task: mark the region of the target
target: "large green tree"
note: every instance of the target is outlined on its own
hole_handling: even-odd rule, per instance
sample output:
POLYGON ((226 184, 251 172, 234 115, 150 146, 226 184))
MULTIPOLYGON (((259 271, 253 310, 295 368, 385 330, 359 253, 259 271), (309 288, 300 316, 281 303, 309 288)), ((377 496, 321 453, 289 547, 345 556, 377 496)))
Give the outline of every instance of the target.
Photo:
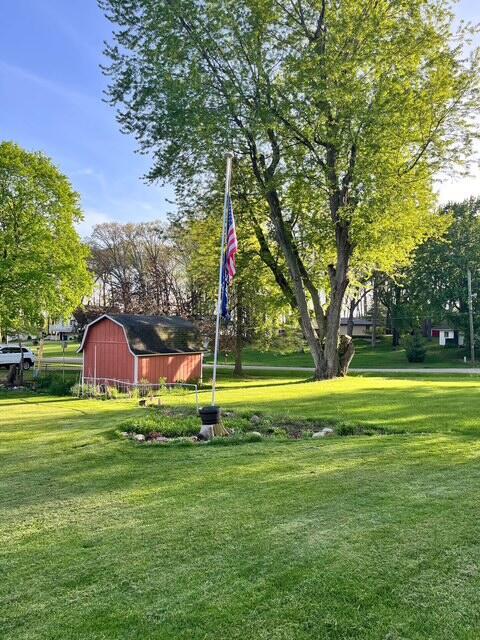
MULTIPOLYGON (((242 375, 242 351, 247 342, 255 341, 264 346, 277 335, 283 319, 288 310, 288 304, 268 268, 263 262, 260 256, 261 249, 248 221, 248 216, 238 200, 234 202, 237 238, 242 250, 237 254, 235 285, 229 292, 229 309, 231 316, 231 322, 221 324, 221 350, 233 352, 235 357, 235 374, 242 375)), ((197 310, 204 322, 205 333, 209 335, 212 348, 214 339, 215 319, 214 313, 218 289, 219 252, 221 228, 221 211, 212 208, 203 209, 203 215, 196 215, 183 223, 177 230, 179 243, 188 254, 187 272, 199 297, 197 310)))
POLYGON ((0 332, 24 331, 42 327, 47 316, 56 317, 68 316, 82 301, 82 297, 91 292, 91 278, 87 267, 88 249, 81 241, 73 225, 82 219, 78 196, 67 179, 46 156, 39 152, 30 153, 11 142, 2 142, 0 146, 0 332))
POLYGON ((123 130, 136 136, 141 149, 154 155, 150 179, 170 179, 181 189, 196 175, 204 182, 221 171, 222 150, 232 150, 248 175, 255 198, 263 199, 265 217, 256 216, 251 225, 265 236, 267 265, 279 269, 270 259, 279 247, 283 257, 282 280, 288 285, 314 360, 317 379, 335 377, 343 369, 338 334, 341 311, 352 265, 359 271, 395 269, 433 229, 432 176, 468 155, 475 127, 470 116, 478 101, 477 53, 467 62, 462 51, 471 29, 464 26, 452 35, 453 13, 445 0, 206 0, 98 0, 116 29, 106 52, 112 62, 105 71, 110 77, 109 95, 123 130), (327 302, 321 300, 320 290, 327 291, 327 302))
POLYGON ((467 269, 472 273, 473 305, 475 324, 475 333, 479 332, 480 325, 478 292, 480 285, 480 198, 471 198, 461 202, 448 204, 441 213, 445 219, 452 222, 443 238, 425 242, 416 253, 415 259, 405 273, 403 280, 404 297, 408 304, 412 318, 411 322, 419 324, 419 319, 427 319, 435 324, 447 321, 455 328, 463 331, 469 343, 469 330, 467 276, 467 269))

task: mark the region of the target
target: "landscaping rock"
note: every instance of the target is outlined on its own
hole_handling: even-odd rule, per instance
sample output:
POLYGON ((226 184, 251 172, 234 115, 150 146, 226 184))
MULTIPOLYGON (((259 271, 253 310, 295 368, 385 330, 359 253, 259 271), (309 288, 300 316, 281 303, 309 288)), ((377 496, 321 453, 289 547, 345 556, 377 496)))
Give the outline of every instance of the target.
POLYGON ((214 425, 202 425, 200 431, 198 435, 198 439, 207 441, 212 439, 214 434, 214 425))
POLYGON ((253 431, 248 433, 249 436, 262 437, 262 434, 259 432, 257 431, 253 431))
POLYGON ((130 433, 128 432, 123 431, 122 433, 121 431, 121 434, 122 436, 127 438, 130 437, 130 433))
POLYGON ((319 438, 328 437, 334 435, 334 433, 333 429, 329 428, 325 428, 320 431, 312 433, 312 438, 319 438))
POLYGON ((142 442, 146 440, 144 439, 146 439, 144 434, 135 434, 133 437, 135 441, 142 442))
POLYGON ((260 416, 256 415, 254 415, 250 418, 250 422, 253 424, 258 424, 262 421, 261 420, 260 416))

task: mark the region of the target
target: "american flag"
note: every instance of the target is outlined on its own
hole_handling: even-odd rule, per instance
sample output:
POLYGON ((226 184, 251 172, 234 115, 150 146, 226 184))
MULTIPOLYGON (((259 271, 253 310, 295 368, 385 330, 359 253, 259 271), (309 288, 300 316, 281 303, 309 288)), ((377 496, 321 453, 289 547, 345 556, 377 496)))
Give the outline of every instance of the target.
POLYGON ((222 289, 221 314, 225 321, 230 321, 230 316, 228 305, 228 287, 231 283, 236 272, 236 255, 238 251, 238 247, 233 210, 230 194, 227 199, 227 214, 226 237, 226 246, 223 258, 222 275, 222 289))

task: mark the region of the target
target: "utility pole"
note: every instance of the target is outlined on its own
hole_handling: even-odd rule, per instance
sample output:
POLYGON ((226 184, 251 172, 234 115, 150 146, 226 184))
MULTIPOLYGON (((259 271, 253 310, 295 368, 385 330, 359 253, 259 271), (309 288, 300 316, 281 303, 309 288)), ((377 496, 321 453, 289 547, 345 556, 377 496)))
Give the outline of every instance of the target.
POLYGON ((475 346, 474 341, 475 339, 474 334, 473 311, 472 292, 471 271, 469 267, 467 267, 467 277, 468 299, 469 316, 470 338, 470 354, 472 365, 475 361, 475 346))

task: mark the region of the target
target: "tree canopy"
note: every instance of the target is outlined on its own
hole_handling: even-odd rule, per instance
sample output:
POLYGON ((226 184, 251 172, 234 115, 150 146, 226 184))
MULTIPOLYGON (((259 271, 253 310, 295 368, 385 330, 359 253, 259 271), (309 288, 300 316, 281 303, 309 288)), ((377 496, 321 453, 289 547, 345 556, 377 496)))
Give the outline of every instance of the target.
POLYGON ((47 316, 54 317, 68 316, 82 302, 82 297, 90 292, 91 278, 87 268, 88 249, 81 241, 73 225, 82 219, 78 196, 67 179, 46 156, 38 152, 29 153, 12 142, 2 142, 0 146, 0 329, 2 333, 37 329, 43 327, 47 316))
POLYGON ((180 190, 188 188, 196 176, 199 189, 222 171, 222 150, 233 150, 248 185, 246 200, 264 205, 252 207, 252 228, 264 237, 266 264, 273 268, 272 254, 282 253, 281 275, 290 290, 314 359, 317 378, 336 376, 343 369, 337 343, 340 315, 352 267, 360 274, 377 270, 389 272, 408 262, 413 249, 435 231, 435 199, 431 188, 434 174, 468 158, 476 131, 471 115, 478 105, 477 51, 467 61, 463 49, 473 29, 462 24, 453 34, 451 4, 442 0, 404 0, 400 2, 357 0, 137 0, 127 3, 120 0, 99 0, 100 5, 117 28, 106 51, 111 63, 105 70, 110 79, 109 95, 123 130, 136 136, 140 149, 153 155, 150 179, 172 179, 180 190), (327 291, 327 301, 322 305, 320 290, 327 291))
MULTIPOLYGON (((419 248, 412 264, 406 271, 404 279, 404 297, 408 302, 412 316, 411 323, 415 324, 418 318, 428 318, 435 324, 440 324, 445 321, 457 329, 462 329, 468 338, 468 310, 467 269, 471 270, 474 292, 480 283, 480 198, 471 198, 462 202, 449 204, 442 210, 442 215, 452 222, 443 238, 428 241, 419 248)), ((476 318, 477 332, 480 325, 478 317, 479 303, 476 293, 473 297, 474 317, 476 318)))

